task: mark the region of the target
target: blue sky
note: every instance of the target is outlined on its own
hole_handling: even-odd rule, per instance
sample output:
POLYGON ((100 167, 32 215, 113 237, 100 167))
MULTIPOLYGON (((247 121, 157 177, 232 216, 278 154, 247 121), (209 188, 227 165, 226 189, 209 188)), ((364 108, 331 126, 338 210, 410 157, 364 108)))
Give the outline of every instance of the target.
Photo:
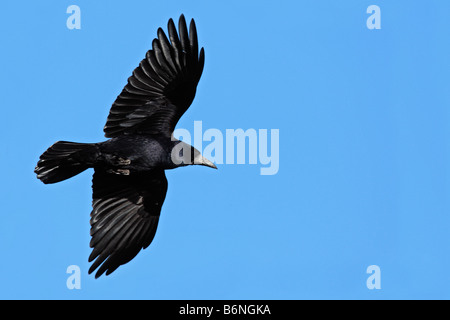
POLYGON ((260 1, 115 1, 3 1, 0 16, 1 49, 0 95, 2 110, 0 165, 2 169, 0 243, 0 299, 446 299, 450 298, 450 267, 449 160, 450 44, 449 1, 260 1), (202 121, 203 129, 280 129, 280 165, 278 175, 260 176, 260 164, 220 165, 217 171, 202 167, 186 167, 168 172, 169 188, 155 240, 130 263, 118 269, 113 275, 96 280, 87 274, 89 252, 89 215, 91 208, 91 169, 65 182, 44 186, 32 172, 40 154, 56 140, 90 142, 105 141, 102 130, 110 107, 151 44, 159 26, 166 28, 168 18, 178 19, 181 13, 196 20, 200 44, 205 47, 206 63, 194 102, 177 127, 192 130, 194 121, 202 121), (368 30, 366 7, 374 4, 381 8, 381 30, 368 30), (81 290, 69 290, 66 286, 68 265, 78 265, 81 270, 81 290), (366 267, 377 264, 381 270, 381 290, 368 290, 366 267), (66 8, 74 4, 81 8, 81 30, 68 30, 66 8))

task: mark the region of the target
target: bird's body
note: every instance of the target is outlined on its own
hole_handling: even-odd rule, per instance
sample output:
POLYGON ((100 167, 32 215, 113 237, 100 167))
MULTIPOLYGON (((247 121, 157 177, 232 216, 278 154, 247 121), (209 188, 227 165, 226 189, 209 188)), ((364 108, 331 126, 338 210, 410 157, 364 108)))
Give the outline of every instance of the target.
POLYGON ((155 168, 166 169, 172 169, 176 167, 171 160, 171 152, 174 145, 179 141, 172 141, 169 139, 155 135, 126 135, 113 138, 102 143, 98 144, 98 156, 96 165, 103 166, 113 171, 121 170, 127 170, 131 173, 137 173, 151 170, 155 168))
POLYGON ((172 134, 177 122, 193 101, 197 85, 203 70, 204 60, 203 47, 198 54, 197 32, 193 19, 188 30, 183 14, 179 21, 179 36, 171 18, 168 23, 169 39, 162 30, 158 28, 158 38, 153 40, 152 47, 128 80, 127 84, 112 106, 104 129, 105 135, 109 140, 97 143, 78 143, 63 141, 56 142, 42 154, 35 170, 38 178, 45 183, 55 183, 69 178, 89 168, 94 168, 93 185, 93 210, 91 214, 91 246, 93 250, 88 261, 94 261, 88 273, 97 269, 96 278, 104 273, 109 274, 132 259, 142 248, 146 248, 151 242, 155 234, 160 212, 167 190, 167 180, 163 171, 189 165, 203 165, 216 168, 213 163, 202 157, 201 153, 191 146, 174 138, 172 134))

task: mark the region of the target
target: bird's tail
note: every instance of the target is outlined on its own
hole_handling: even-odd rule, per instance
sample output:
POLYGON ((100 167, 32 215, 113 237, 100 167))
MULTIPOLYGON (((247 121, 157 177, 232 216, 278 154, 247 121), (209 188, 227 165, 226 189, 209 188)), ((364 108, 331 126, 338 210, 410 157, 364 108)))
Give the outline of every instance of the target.
POLYGON ((34 172, 37 174, 37 178, 46 184, 56 183, 72 177, 82 172, 92 166, 90 159, 94 156, 95 150, 95 144, 87 143, 78 143, 63 141, 57 141, 41 155, 34 172))

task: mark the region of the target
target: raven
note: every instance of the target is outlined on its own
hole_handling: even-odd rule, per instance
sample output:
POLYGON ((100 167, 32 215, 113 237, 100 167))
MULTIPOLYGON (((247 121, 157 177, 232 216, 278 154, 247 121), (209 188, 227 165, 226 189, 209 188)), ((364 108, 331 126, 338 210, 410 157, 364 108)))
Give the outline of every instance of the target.
POLYGON ((178 26, 179 36, 172 18, 168 23, 168 38, 161 27, 157 32, 157 36, 152 43, 152 47, 129 78, 127 84, 113 104, 104 127, 105 137, 111 139, 98 143, 78 143, 63 141, 56 142, 42 154, 34 171, 42 182, 46 184, 55 183, 72 177, 89 168, 94 168, 92 187, 93 191, 93 209, 91 213, 90 246, 93 250, 89 257, 89 262, 94 261, 89 270, 89 275, 98 268, 95 279, 105 273, 109 275, 121 265, 126 264, 136 256, 140 250, 148 247, 154 238, 161 210, 166 194, 168 185, 164 170, 190 165, 202 165, 218 169, 211 161, 203 157, 197 149, 173 137, 173 132, 178 121, 192 103, 204 66, 204 49, 198 50, 197 30, 193 18, 188 29, 184 15, 180 15, 178 26))

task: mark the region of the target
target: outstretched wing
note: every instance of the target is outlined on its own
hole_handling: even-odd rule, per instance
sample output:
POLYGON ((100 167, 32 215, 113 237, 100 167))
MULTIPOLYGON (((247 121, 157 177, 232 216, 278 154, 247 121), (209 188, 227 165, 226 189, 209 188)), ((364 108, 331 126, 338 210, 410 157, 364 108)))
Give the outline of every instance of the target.
POLYGON ((127 84, 112 106, 104 130, 106 138, 110 138, 129 133, 155 133, 171 135, 178 121, 193 101, 198 83, 202 74, 204 63, 204 48, 198 54, 198 42, 195 21, 191 20, 188 33, 185 17, 181 15, 179 22, 179 37, 172 18, 168 23, 169 40, 163 30, 159 28, 157 33, 158 37, 152 41, 152 49, 148 51, 145 58, 134 71, 127 84))
POLYGON ((91 214, 91 234, 92 238, 90 244, 93 249, 88 262, 95 260, 89 270, 89 274, 100 266, 94 277, 98 278, 106 271, 107 276, 120 266, 128 262, 136 256, 140 250, 149 246, 153 239, 157 228, 161 208, 165 198, 167 189, 167 180, 163 170, 158 170, 142 174, 125 176, 108 173, 101 169, 95 169, 93 180, 93 210, 91 214))

